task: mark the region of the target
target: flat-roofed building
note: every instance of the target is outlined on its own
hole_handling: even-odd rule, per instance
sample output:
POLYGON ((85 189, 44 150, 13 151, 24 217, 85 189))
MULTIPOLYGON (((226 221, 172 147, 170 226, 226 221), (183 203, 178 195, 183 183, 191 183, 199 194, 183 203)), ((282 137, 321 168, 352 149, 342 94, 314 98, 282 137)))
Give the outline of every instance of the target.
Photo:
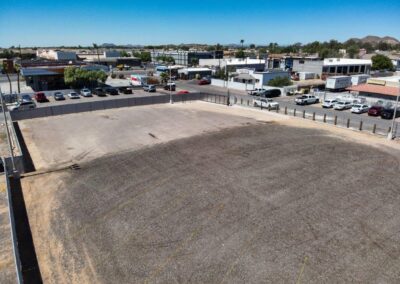
POLYGON ((200 60, 205 59, 216 59, 223 58, 223 51, 180 51, 182 50, 174 51, 164 51, 152 51, 151 54, 152 62, 157 63, 161 57, 170 57, 174 59, 174 63, 178 65, 182 65, 186 66, 193 65, 198 65, 200 60))
POLYGON ((240 58, 225 58, 223 59, 200 59, 199 66, 211 68, 216 69, 223 69, 227 68, 228 72, 233 72, 237 69, 246 68, 253 69, 256 71, 261 72, 265 70, 265 66, 266 62, 264 59, 240 58))
POLYGON ((328 58, 323 60, 319 59, 314 59, 305 58, 301 59, 295 59, 293 62, 293 72, 312 72, 318 74, 320 78, 324 79, 330 76, 350 75, 363 74, 369 74, 371 70, 372 61, 368 59, 356 59, 334 58, 328 58))
POLYGON ((55 50, 49 49, 51 50, 37 50, 37 57, 43 58, 44 59, 60 61, 73 61, 77 60, 77 56, 76 52, 68 51, 55 50))

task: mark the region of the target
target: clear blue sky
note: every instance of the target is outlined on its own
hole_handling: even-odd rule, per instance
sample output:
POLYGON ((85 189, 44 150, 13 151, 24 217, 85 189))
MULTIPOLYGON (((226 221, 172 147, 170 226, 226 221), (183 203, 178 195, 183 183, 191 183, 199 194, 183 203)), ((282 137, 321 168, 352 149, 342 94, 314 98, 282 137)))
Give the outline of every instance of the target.
POLYGON ((32 1, 28 0, 0 0, 0 46, 7 47, 14 45, 29 46, 90 45, 94 42, 98 43, 133 44, 196 43, 222 44, 237 43, 242 39, 247 43, 265 44, 271 42, 286 44, 297 42, 305 43, 316 40, 327 40, 331 39, 346 40, 351 37, 362 37, 367 35, 390 36, 400 38, 400 0, 334 0, 328 1, 274 0, 236 1, 216 0, 186 1, 178 0, 172 1, 144 0, 140 1, 126 0, 99 0, 95 1, 53 0, 32 1))

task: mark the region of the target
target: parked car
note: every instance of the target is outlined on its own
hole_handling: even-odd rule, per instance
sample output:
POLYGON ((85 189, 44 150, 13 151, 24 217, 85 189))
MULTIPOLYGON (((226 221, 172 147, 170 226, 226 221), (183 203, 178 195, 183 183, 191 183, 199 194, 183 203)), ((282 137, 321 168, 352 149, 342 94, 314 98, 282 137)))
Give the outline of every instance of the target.
POLYGON ((98 96, 101 97, 107 96, 105 92, 104 92, 102 88, 98 87, 99 88, 94 89, 93 93, 98 96))
POLYGON ((29 95, 22 95, 21 100, 20 98, 20 102, 31 102, 33 101, 31 96, 29 95))
POLYGON ((209 80, 205 79, 201 79, 200 81, 199 79, 198 85, 209 85, 211 82, 209 80))
POLYGON ((365 104, 354 104, 352 108, 351 107, 351 112, 357 114, 365 113, 368 112, 369 108, 369 106, 365 104))
POLYGON ((132 88, 126 87, 121 87, 119 88, 118 89, 119 93, 124 94, 133 94, 132 88))
POLYGON ((338 101, 335 99, 328 99, 326 100, 322 103, 322 107, 325 108, 333 108, 333 107, 338 101))
POLYGON ((36 108, 36 104, 33 101, 25 102, 22 101, 22 102, 17 103, 13 105, 8 106, 9 111, 18 111, 23 110, 32 109, 36 108))
POLYGON ((253 96, 259 96, 261 91, 266 91, 265 89, 255 88, 257 89, 250 90, 248 91, 248 95, 253 96))
POLYGON ((351 102, 347 101, 338 101, 333 107, 333 109, 338 110, 342 110, 351 109, 353 105, 351 102))
POLYGON ((177 90, 176 89, 176 84, 174 83, 168 83, 164 86, 164 90, 173 91, 177 90))
POLYGON ((319 98, 313 95, 304 95, 295 99, 295 103, 298 105, 305 105, 319 103, 319 98))
POLYGON ((176 93, 181 95, 182 94, 189 94, 190 92, 186 90, 182 90, 178 92, 176 93))
POLYGON ((41 103, 44 102, 48 102, 48 100, 46 96, 43 92, 39 92, 35 93, 34 97, 36 101, 41 103))
POLYGON ((277 97, 281 96, 281 90, 277 89, 271 89, 263 91, 260 94, 261 98, 262 97, 270 98, 277 97))
POLYGON ((353 103, 349 101, 338 101, 334 104, 333 109, 336 110, 344 110, 351 109, 353 105, 353 103))
POLYGON ((261 107, 273 109, 278 109, 279 107, 279 103, 272 100, 273 99, 267 98, 257 98, 253 100, 253 105, 256 107, 261 107))
POLYGON ((104 88, 104 92, 109 95, 114 95, 112 96, 116 95, 119 95, 118 91, 117 90, 117 89, 110 87, 106 87, 108 88, 104 88))
POLYGON ((72 99, 79 99, 80 97, 78 93, 74 92, 70 92, 68 95, 69 98, 72 99))
POLYGON ((368 115, 371 116, 380 116, 382 111, 383 111, 384 107, 380 105, 376 105, 378 106, 372 106, 368 111, 368 115))
POLYGON ((81 96, 86 97, 92 97, 92 92, 87 88, 83 88, 80 92, 81 96))
POLYGON ((65 100, 64 94, 60 92, 55 92, 53 95, 53 96, 56 101, 65 100))
POLYGON ((143 90, 147 92, 156 92, 156 86, 154 85, 145 85, 144 87, 143 85, 143 90))
MULTIPOLYGON (((393 119, 395 110, 395 108, 385 108, 381 111, 381 115, 380 113, 382 119, 393 119)), ((396 111, 396 118, 400 117, 400 107, 398 107, 396 111)))

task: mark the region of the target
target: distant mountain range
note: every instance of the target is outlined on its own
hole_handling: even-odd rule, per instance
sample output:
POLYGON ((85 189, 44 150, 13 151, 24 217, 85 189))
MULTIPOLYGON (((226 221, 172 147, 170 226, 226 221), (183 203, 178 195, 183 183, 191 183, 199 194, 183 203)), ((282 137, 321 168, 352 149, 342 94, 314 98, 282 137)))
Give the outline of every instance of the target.
POLYGON ((385 42, 385 43, 393 45, 400 44, 400 41, 397 39, 393 37, 388 36, 382 37, 369 35, 363 38, 351 38, 351 40, 353 40, 357 42, 365 43, 376 44, 380 42, 385 42))

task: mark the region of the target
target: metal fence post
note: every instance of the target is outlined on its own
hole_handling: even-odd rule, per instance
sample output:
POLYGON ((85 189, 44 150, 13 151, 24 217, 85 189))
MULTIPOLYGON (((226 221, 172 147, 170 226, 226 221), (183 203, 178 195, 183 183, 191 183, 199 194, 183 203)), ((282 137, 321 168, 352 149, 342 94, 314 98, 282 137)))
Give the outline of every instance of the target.
POLYGON ((376 124, 373 125, 372 133, 375 134, 376 132, 376 124))
POLYGON ((313 112, 312 120, 315 121, 315 116, 316 116, 315 112, 313 112))
POLYGON ((337 115, 335 115, 334 120, 334 125, 337 125, 337 119, 338 119, 337 115))
POLYGON ((276 107, 276 111, 278 114, 280 109, 279 105, 276 107))
POLYGON ((351 127, 350 126, 350 119, 347 119, 347 128, 351 127))
POLYGON ((268 105, 268 111, 271 111, 271 107, 272 106, 268 105))
POLYGON ((390 127, 392 126, 389 126, 388 131, 388 133, 391 133, 392 128, 390 127))
POLYGON ((323 117, 323 122, 326 123, 326 112, 323 117))
POLYGON ((250 104, 249 100, 247 100, 247 106, 251 105, 250 104))
POLYGON ((288 114, 287 107, 286 105, 285 108, 284 114, 287 115, 288 114))
POLYGON ((303 118, 307 117, 306 116, 306 112, 307 111, 303 110, 303 118))
POLYGON ((359 127, 359 131, 362 131, 363 127, 363 121, 360 121, 359 127))
POLYGON ((296 107, 294 110, 294 116, 296 116, 296 107))

